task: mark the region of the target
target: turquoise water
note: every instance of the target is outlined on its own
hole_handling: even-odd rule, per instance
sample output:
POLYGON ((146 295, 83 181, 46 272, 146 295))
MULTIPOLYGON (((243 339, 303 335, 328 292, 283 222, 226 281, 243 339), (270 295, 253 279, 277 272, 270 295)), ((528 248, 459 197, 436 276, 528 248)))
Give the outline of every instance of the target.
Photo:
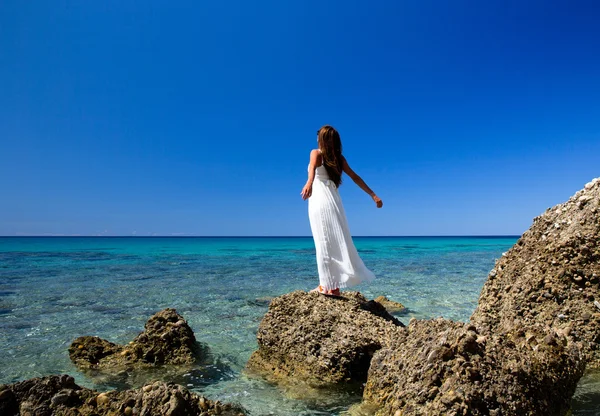
MULTIPOLYGON (((126 343, 139 333, 149 316, 165 307, 173 307, 186 318, 198 340, 210 347, 211 359, 203 366, 173 377, 178 382, 213 399, 239 402, 254 415, 339 415, 360 398, 346 391, 323 397, 299 398, 259 380, 248 378, 242 371, 250 355, 256 349, 255 332, 267 308, 266 299, 296 290, 309 290, 318 284, 312 238, 47 238, 27 237, 0 239, 0 384, 49 374, 70 373, 80 385, 100 389, 137 385, 145 380, 133 379, 123 380, 101 379, 82 374, 70 362, 67 349, 73 339, 83 335, 96 335, 118 343, 126 343)), ((355 243, 366 265, 375 272, 377 279, 374 283, 356 288, 369 298, 384 295, 405 305, 408 310, 397 317, 406 323, 411 317, 430 318, 441 316, 456 320, 467 320, 474 309, 482 286, 496 259, 516 242, 516 237, 357 237, 355 243)), ((579 414, 586 414, 583 402, 579 414)))

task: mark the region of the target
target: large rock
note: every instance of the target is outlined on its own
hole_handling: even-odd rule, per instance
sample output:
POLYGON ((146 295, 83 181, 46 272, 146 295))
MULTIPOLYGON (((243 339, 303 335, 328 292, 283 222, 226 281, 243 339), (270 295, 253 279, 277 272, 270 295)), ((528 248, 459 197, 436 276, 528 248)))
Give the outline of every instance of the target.
POLYGON ((378 415, 515 415, 563 415, 568 409, 578 381, 584 371, 585 363, 574 346, 558 335, 539 327, 515 328, 513 332, 482 336, 473 325, 439 319, 431 321, 411 321, 407 331, 397 338, 393 344, 376 352, 372 360, 364 395, 365 402, 379 405, 378 415))
POLYGON ((463 415, 521 415, 526 414, 563 415, 568 412, 572 395, 588 361, 598 363, 600 334, 599 293, 600 267, 600 179, 595 179, 566 202, 546 211, 519 240, 496 264, 482 290, 478 306, 469 323, 465 324, 442 320, 412 322, 404 336, 398 337, 395 343, 378 351, 373 358, 364 395, 365 402, 378 405, 380 415, 463 415))
POLYGON ((386 311, 379 303, 367 300, 359 292, 344 292, 342 297, 332 297, 319 294, 297 291, 274 299, 260 325, 257 336, 259 348, 251 357, 247 366, 248 371, 261 374, 268 379, 285 385, 302 382, 312 387, 319 388, 354 381, 365 381, 372 356, 379 349, 388 344, 401 333, 403 325, 386 311))
POLYGON ((534 223, 508 252, 499 259, 490 273, 481 293, 478 306, 470 321, 487 333, 510 331, 514 328, 535 322, 546 325, 576 342, 589 356, 591 366, 599 367, 600 361, 600 274, 600 177, 589 183, 566 202, 549 209, 542 215, 534 219, 534 223))
POLYGON ((69 355, 72 361, 79 367, 83 369, 104 370, 121 370, 125 368, 142 368, 153 367, 167 364, 172 365, 189 365, 195 363, 200 357, 201 349, 196 340, 193 332, 183 317, 173 309, 165 309, 152 316, 145 325, 145 329, 131 343, 124 345, 118 345, 98 337, 86 336, 75 339, 69 348, 69 355))
POLYGON ((150 416, 156 415, 173 416, 188 416, 195 415, 208 416, 215 415, 234 416, 245 415, 244 410, 238 406, 209 400, 189 391, 183 387, 172 383, 156 382, 135 390, 117 391, 102 393, 78 386, 69 375, 60 375, 28 380, 10 385, 0 385, 0 409, 2 416, 25 415, 46 416, 54 415, 69 416, 104 416, 129 415, 150 416))

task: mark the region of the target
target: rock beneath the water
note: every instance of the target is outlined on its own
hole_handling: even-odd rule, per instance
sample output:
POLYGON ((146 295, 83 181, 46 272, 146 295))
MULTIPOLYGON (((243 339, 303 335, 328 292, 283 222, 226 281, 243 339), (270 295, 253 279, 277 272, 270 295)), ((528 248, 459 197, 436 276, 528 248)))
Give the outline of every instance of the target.
POLYGON ((157 313, 150 318, 145 325, 145 329, 131 343, 124 345, 118 345, 98 337, 86 336, 75 339, 69 348, 69 355, 74 364, 80 368, 98 370, 153 367, 164 365, 190 365, 198 361, 201 349, 196 340, 193 332, 183 317, 174 310, 168 308, 157 313))
POLYGON ((536 326, 528 328, 515 328, 513 332, 482 336, 473 325, 441 319, 422 321, 413 320, 407 330, 391 345, 376 352, 372 360, 364 395, 365 402, 379 405, 378 415, 512 415, 538 414, 549 415, 563 415, 569 410, 572 396, 585 367, 585 362, 576 347, 565 338, 536 326))
POLYGON ((376 298, 375 297, 374 301, 380 303, 388 312, 392 313, 396 313, 401 312, 405 310, 405 306, 402 304, 398 302, 393 301, 389 299, 385 296, 380 296, 376 298))
POLYGON ((157 415, 174 416, 201 415, 244 416, 246 412, 239 406, 210 400, 191 392, 182 386, 170 383, 156 382, 134 390, 114 391, 102 393, 78 386, 70 376, 62 375, 31 379, 10 385, 0 385, 0 410, 3 416, 23 415, 48 416, 54 415, 69 416, 157 415))
POLYGON ((566 202, 549 209, 534 220, 533 224, 510 250, 497 261, 482 290, 477 308, 470 321, 489 334, 510 331, 515 327, 535 323, 547 325, 577 343, 590 359, 589 366, 600 367, 600 312, 595 304, 600 298, 600 177, 589 183, 566 202))
POLYGON ((266 296, 262 297, 256 298, 252 300, 248 300, 247 303, 252 306, 260 306, 258 307, 268 306, 269 304, 273 299, 274 298, 269 296, 266 296))
POLYGON ((272 381, 285 385, 289 385, 301 382, 311 387, 320 388, 354 381, 365 382, 372 355, 379 349, 388 344, 402 332, 403 324, 388 313, 379 303, 367 300, 359 292, 342 292, 342 296, 338 297, 297 291, 273 299, 265 316, 260 325, 257 336, 259 348, 251 357, 247 365, 247 370, 252 373, 257 373, 272 381))

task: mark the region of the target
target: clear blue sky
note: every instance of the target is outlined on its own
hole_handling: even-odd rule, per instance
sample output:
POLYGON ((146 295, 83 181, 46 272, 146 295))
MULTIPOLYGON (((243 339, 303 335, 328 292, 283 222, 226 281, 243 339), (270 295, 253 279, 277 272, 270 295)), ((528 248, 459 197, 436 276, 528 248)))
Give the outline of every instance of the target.
POLYGON ((165 235, 310 235, 306 202, 299 197, 317 128, 330 123, 340 130, 348 162, 384 200, 384 208, 378 211, 368 196, 348 180, 340 187, 353 235, 461 235, 520 234, 548 207, 564 201, 600 173, 600 7, 595 1, 305 1, 41 1, 3 0, 0 4, 0 235, 54 234, 165 235))

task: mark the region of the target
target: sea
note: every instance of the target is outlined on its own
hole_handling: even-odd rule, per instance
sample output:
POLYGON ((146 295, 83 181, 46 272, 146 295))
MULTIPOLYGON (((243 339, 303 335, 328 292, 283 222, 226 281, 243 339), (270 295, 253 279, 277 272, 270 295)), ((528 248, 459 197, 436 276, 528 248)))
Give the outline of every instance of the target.
MULTIPOLYGON (((339 391, 318 395, 282 389, 246 373, 244 369, 250 354, 257 349, 256 332, 271 298, 297 290, 309 290, 319 285, 312 237, 0 237, 0 385, 52 374, 71 374, 79 385, 100 390, 137 387, 150 379, 158 378, 176 382, 211 399, 240 403, 252 416, 273 415, 344 415, 354 413, 361 396, 355 391, 339 391), (185 318, 208 353, 207 358, 196 367, 172 373, 122 374, 116 377, 81 372, 69 361, 68 346, 78 336, 93 335, 124 345, 141 332, 149 316, 165 308, 174 308, 185 318)), ((411 318, 426 319, 441 317, 466 322, 474 310, 482 287, 496 260, 517 241, 518 236, 478 237, 355 237, 354 241, 362 259, 378 278, 374 282, 353 288, 371 299, 383 295, 406 306, 396 317, 407 324, 411 318)), ((573 402, 573 415, 600 415, 600 375, 591 373, 582 378, 573 402)))

